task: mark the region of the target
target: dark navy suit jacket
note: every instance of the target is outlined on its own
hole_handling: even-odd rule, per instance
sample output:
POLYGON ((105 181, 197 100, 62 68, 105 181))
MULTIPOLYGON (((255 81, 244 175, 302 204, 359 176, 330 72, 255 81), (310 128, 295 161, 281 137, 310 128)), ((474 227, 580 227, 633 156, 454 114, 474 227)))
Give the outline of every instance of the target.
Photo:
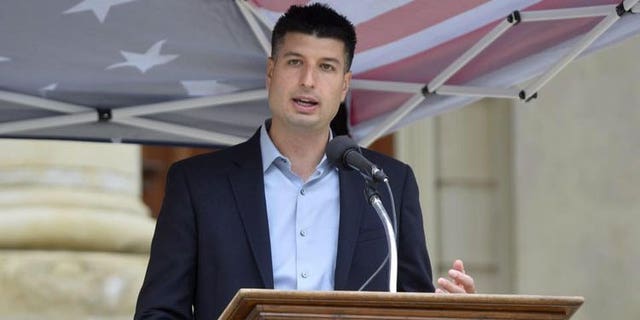
MULTIPOLYGON (((135 319, 216 319, 240 288, 274 288, 269 233, 264 192, 259 132, 244 143, 214 153, 198 156, 175 163, 169 170, 164 200, 152 242, 149 265, 137 303, 135 319)), ((363 194, 364 180, 356 171, 340 170, 340 214, 337 256, 334 284, 335 290, 357 290, 377 268, 387 255, 387 245, 382 225, 374 210, 368 205, 363 194)), ((363 150, 366 157, 384 169, 390 180, 399 217, 399 236, 398 291, 434 292, 430 262, 426 249, 416 181, 411 169, 405 164, 374 152, 363 150)), ((371 291, 388 291, 388 269, 386 268, 364 289, 371 291)), ((380 194, 389 211, 390 201, 385 190, 380 189, 380 194)))

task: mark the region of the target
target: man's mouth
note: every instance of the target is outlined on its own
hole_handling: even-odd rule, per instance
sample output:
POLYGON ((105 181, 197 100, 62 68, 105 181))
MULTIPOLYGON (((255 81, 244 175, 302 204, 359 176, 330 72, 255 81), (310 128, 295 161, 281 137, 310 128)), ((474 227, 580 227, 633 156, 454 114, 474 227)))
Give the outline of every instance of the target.
POLYGON ((297 104, 304 107, 313 107, 317 105, 318 105, 318 101, 312 98, 306 97, 297 97, 292 100, 297 104))

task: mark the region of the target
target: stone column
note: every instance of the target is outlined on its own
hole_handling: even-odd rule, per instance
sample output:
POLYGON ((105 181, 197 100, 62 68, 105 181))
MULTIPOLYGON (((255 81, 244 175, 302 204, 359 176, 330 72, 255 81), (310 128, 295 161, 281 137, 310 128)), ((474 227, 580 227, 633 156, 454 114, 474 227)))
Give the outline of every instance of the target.
POLYGON ((139 146, 92 143, 12 140, 0 140, 0 205, 0 319, 131 319, 148 258, 148 249, 153 232, 154 222, 141 200, 141 160, 139 146))

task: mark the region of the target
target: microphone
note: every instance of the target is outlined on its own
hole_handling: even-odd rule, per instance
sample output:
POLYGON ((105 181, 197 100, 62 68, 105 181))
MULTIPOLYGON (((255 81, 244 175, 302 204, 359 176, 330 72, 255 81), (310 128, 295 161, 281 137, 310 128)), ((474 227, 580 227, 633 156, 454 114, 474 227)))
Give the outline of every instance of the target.
POLYGON ((363 156, 358 145, 352 139, 345 135, 341 135, 333 138, 327 145, 325 153, 329 160, 341 168, 346 169, 355 169, 368 180, 376 182, 383 182, 388 180, 386 174, 378 167, 363 156))
POLYGON ((393 197, 387 176, 382 170, 363 156, 358 145, 352 139, 343 135, 334 137, 327 145, 325 152, 328 159, 340 168, 357 170, 366 180, 365 195, 369 204, 373 207, 382 223, 385 232, 389 254, 383 261, 379 268, 368 278, 359 290, 364 289, 369 283, 379 272, 386 263, 389 262, 389 292, 397 292, 398 255, 397 250, 397 238, 394 228, 397 229, 397 221, 393 197), (393 209, 394 222, 392 223, 375 187, 376 182, 385 182, 391 201, 391 205, 393 209))

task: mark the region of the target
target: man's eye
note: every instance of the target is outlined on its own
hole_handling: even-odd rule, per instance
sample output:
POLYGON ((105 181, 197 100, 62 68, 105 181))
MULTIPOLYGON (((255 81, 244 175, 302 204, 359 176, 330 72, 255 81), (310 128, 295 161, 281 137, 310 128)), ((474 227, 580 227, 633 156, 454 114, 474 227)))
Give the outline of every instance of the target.
POLYGON ((301 60, 291 59, 293 60, 288 60, 287 63, 289 65, 294 65, 292 66, 299 65, 302 63, 301 60))
POLYGON ((321 64, 320 67, 323 71, 334 71, 335 69, 335 67, 333 65, 329 64, 321 64))

